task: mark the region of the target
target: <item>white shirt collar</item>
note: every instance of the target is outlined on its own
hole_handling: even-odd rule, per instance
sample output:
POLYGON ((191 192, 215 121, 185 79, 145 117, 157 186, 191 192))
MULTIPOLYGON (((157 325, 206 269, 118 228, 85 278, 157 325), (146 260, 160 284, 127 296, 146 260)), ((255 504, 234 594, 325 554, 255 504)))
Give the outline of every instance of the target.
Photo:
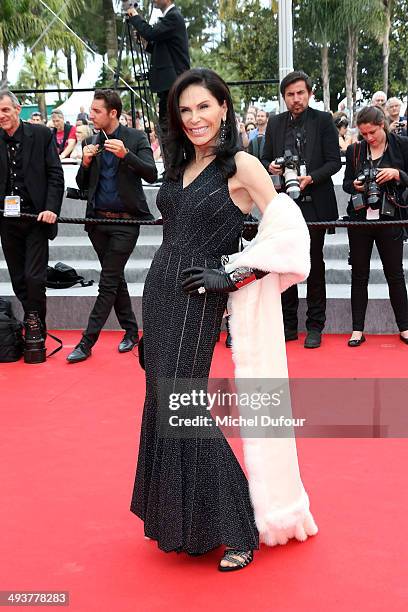
POLYGON ((171 4, 171 5, 167 7, 165 11, 162 13, 162 17, 165 17, 168 12, 174 7, 176 6, 173 4, 171 4))

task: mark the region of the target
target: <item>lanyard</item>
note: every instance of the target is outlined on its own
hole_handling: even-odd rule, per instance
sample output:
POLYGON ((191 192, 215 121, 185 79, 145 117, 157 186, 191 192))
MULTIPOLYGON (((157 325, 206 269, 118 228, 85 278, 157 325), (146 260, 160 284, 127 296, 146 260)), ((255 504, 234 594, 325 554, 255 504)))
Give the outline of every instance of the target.
POLYGON ((6 149, 7 150, 9 177, 10 195, 14 195, 15 185, 15 173, 13 170, 13 166, 15 166, 17 151, 21 143, 14 142, 16 143, 7 143, 6 149))
MULTIPOLYGON (((381 156, 377 161, 376 159, 375 167, 379 168, 385 154, 388 148, 388 141, 387 139, 386 145, 381 156)), ((369 146, 367 146, 367 158, 373 167, 374 165, 374 164, 371 153, 371 150, 369 146)))

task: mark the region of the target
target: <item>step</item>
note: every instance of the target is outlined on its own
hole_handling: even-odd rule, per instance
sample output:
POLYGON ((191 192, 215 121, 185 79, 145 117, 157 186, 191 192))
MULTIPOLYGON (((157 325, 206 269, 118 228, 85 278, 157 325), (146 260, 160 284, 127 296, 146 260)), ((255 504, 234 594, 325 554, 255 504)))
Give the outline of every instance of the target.
MULTIPOLYGON (((47 289, 47 321, 50 329, 84 329, 86 324, 97 294, 97 285, 85 288, 75 287, 70 289, 58 290, 47 289)), ((388 288, 386 284, 369 285, 369 300, 366 319, 365 332, 370 333, 398 333, 388 295, 388 288)), ((325 330, 328 333, 348 333, 351 329, 350 285, 346 284, 332 285, 328 284, 327 289, 327 318, 325 330)), ((132 301, 132 305, 139 324, 142 328, 142 305, 143 283, 129 283, 128 286, 132 301)), ((13 295, 11 283, 0 283, 0 295, 4 297, 10 297, 16 314, 21 317, 21 308, 17 300, 13 295)), ((306 287, 302 284, 299 288, 300 303, 299 308, 299 330, 304 332, 304 326, 306 307, 306 287)), ((115 316, 112 312, 106 324, 104 329, 120 329, 115 316)))

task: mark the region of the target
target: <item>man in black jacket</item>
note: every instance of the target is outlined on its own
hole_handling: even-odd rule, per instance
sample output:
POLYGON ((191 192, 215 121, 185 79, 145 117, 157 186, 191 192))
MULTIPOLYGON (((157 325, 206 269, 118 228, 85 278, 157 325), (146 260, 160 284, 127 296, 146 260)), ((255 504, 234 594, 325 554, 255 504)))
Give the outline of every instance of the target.
POLYGON ((0 218, 1 241, 14 292, 23 306, 26 325, 26 341, 28 330, 42 335, 46 327, 46 277, 48 261, 48 239, 54 239, 57 233, 56 221, 61 209, 64 190, 64 177, 58 153, 50 130, 46 126, 23 123, 20 119, 21 106, 13 93, 7 90, 1 90, 0 98, 0 206, 6 208, 10 202, 14 201, 23 213, 31 213, 37 215, 37 220, 4 216, 0 218))
MULTIPOLYGON (((338 219, 337 204, 331 177, 341 169, 337 132, 330 114, 309 108, 309 100, 312 94, 312 86, 308 75, 298 70, 287 75, 281 82, 280 89, 285 101, 288 111, 269 118, 265 138, 265 142, 261 161, 271 174, 276 175, 282 174, 282 168, 274 162, 277 157, 281 157, 287 149, 299 156, 304 170, 300 180, 301 195, 298 202, 306 221, 329 221, 338 219)), ((321 335, 326 319, 326 301, 325 268, 323 252, 325 229, 314 229, 310 231, 311 243, 311 270, 307 283, 307 317, 306 321, 307 335, 305 341, 305 348, 318 348, 321 343, 321 335)), ((298 319, 297 314, 299 300, 297 286, 293 286, 282 294, 282 305, 286 340, 297 340, 298 319)))
POLYGON ((159 100, 159 119, 161 128, 165 131, 165 121, 167 110, 167 101, 168 93, 173 83, 179 75, 190 68, 190 62, 187 31, 183 17, 177 7, 169 0, 154 0, 154 6, 162 11, 163 15, 155 25, 150 25, 141 17, 133 6, 128 8, 129 21, 147 43, 146 49, 151 55, 151 60, 149 74, 149 82, 152 92, 157 93, 159 100))
MULTIPOLYGON (((152 184, 157 178, 157 172, 151 148, 144 132, 120 125, 118 119, 123 111, 120 96, 112 90, 96 91, 91 108, 90 118, 96 128, 100 130, 98 135, 85 140, 83 148, 83 160, 77 175, 79 189, 88 191, 87 217, 94 217, 102 219, 124 219, 153 220, 148 208, 142 187, 141 178, 152 184)), ((66 359, 71 364, 87 359, 113 307, 125 334, 119 346, 119 352, 131 351, 138 342, 138 328, 124 276, 124 268, 136 244, 140 229, 138 225, 114 224, 88 224, 86 230, 101 263, 101 272, 98 295, 81 341, 66 359)))

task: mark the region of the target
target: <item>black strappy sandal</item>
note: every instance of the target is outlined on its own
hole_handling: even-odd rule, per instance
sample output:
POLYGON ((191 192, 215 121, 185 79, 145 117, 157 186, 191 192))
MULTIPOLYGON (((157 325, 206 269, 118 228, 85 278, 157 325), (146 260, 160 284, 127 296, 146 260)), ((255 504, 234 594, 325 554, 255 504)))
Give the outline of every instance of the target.
POLYGON ((225 560, 229 562, 235 564, 231 566, 222 566, 221 563, 218 566, 219 571, 223 572, 236 571, 244 568, 248 565, 253 561, 253 551, 241 551, 234 549, 226 549, 222 558, 221 561, 225 560))

